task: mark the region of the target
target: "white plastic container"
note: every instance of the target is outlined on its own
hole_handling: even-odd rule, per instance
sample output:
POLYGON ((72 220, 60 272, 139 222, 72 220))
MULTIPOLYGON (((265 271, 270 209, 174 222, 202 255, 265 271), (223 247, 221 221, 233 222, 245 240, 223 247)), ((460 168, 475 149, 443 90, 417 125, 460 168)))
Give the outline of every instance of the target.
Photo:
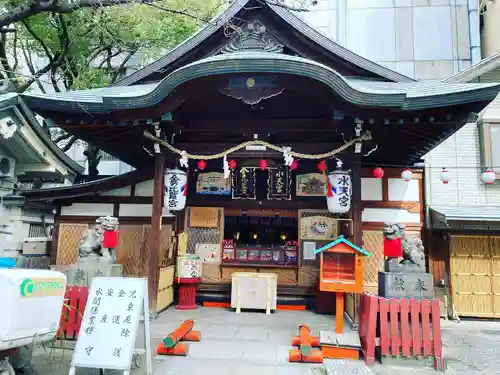
POLYGON ((62 310, 66 285, 66 276, 60 272, 45 270, 23 269, 0 269, 0 351, 18 347, 35 342, 49 341, 54 338, 57 332, 62 310))

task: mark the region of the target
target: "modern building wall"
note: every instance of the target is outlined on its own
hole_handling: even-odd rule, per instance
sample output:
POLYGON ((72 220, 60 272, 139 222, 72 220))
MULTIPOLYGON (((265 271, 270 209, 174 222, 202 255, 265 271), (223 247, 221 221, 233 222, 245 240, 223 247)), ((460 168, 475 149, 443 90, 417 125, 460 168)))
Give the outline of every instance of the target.
MULTIPOLYGON (((471 63, 471 45, 470 38, 474 39, 474 33, 479 33, 479 20, 475 19, 477 27, 472 28, 473 34, 470 36, 468 0, 318 0, 318 4, 309 12, 297 13, 308 23, 341 45, 375 62, 406 75, 421 80, 435 80, 442 79, 469 67, 471 63)), ((473 50, 477 60, 480 56, 473 50)))
POLYGON ((474 123, 469 123, 425 156, 425 175, 426 205, 446 207, 455 206, 493 206, 498 205, 500 211, 500 188, 499 184, 487 185, 481 182, 480 177, 482 172, 481 165, 478 125, 474 123), (450 174, 450 180, 448 184, 443 184, 440 179, 440 174, 443 167, 447 168, 450 174))

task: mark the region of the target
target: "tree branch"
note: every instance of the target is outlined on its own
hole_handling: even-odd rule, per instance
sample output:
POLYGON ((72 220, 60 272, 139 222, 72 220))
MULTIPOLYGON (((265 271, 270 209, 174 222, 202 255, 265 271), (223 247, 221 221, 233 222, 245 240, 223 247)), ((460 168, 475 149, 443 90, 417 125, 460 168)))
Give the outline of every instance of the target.
MULTIPOLYGON (((23 43, 20 40, 20 45, 24 58, 25 61, 29 71, 32 76, 35 76, 36 73, 32 61, 31 57, 23 43)), ((44 87, 38 78, 36 78, 35 81, 37 84, 42 93, 46 93, 46 91, 44 87)))
POLYGON ((22 20, 22 22, 25 28, 32 38, 38 42, 44 51, 48 59, 51 60, 53 59, 53 55, 49 48, 46 44, 34 31, 26 20, 22 20))

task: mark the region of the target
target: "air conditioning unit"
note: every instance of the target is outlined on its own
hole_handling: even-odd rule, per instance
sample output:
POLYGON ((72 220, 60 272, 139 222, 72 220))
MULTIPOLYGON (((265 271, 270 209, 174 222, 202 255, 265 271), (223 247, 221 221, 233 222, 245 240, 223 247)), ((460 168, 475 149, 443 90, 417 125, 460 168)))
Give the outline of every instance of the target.
POLYGON ((0 156, 0 179, 3 178, 14 178, 15 174, 15 160, 11 158, 1 155, 0 156))

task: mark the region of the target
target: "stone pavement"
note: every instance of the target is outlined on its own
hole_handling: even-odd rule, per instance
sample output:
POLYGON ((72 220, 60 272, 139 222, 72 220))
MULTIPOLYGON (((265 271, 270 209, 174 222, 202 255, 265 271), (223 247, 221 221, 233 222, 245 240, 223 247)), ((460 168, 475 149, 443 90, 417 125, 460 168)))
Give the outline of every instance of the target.
MULTIPOLYGON (((369 369, 360 361, 325 360, 325 365, 303 364, 293 364, 288 362, 288 353, 292 336, 297 335, 297 329, 300 324, 308 324, 311 328, 312 334, 317 335, 321 329, 334 329, 333 316, 319 315, 309 312, 279 311, 271 315, 259 313, 247 313, 235 314, 234 312, 215 308, 201 308, 194 311, 180 311, 173 309, 168 310, 151 323, 152 349, 184 319, 195 319, 195 329, 201 331, 201 342, 189 344, 188 357, 154 357, 153 362, 154 375, 244 375, 248 374, 269 375, 341 375, 425 375, 438 374, 433 369, 422 367, 417 368, 376 365, 369 369)), ((457 323, 442 321, 445 354, 449 361, 447 374, 480 375, 500 375, 500 322, 492 321, 464 321, 457 323)), ((54 350, 52 354, 38 349, 34 354, 34 363, 39 375, 67 375, 71 360, 71 351, 54 350)), ((142 370, 132 372, 138 375, 142 370)))

